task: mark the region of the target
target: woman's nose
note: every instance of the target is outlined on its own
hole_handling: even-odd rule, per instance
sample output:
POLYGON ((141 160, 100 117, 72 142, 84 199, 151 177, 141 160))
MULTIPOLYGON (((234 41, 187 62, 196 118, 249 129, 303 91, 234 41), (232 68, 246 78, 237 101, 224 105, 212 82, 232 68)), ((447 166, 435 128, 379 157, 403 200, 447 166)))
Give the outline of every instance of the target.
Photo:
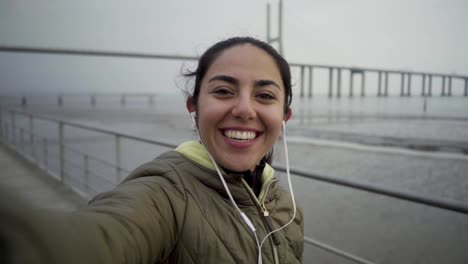
POLYGON ((254 119, 256 116, 256 112, 254 107, 254 103, 251 99, 250 96, 239 96, 238 100, 236 100, 236 102, 232 110, 232 113, 235 117, 240 118, 245 120, 254 119))

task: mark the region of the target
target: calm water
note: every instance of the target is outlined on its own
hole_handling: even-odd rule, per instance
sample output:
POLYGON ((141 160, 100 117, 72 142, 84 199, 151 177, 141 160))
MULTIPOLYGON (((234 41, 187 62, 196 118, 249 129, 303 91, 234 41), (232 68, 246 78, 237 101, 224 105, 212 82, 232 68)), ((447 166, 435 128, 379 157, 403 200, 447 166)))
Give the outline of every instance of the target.
MULTIPOLYGON (((462 118, 468 118, 468 97, 459 96, 447 97, 401 97, 397 96, 385 97, 377 97, 373 96, 348 98, 344 96, 340 98, 330 98, 318 95, 311 98, 294 97, 292 105, 296 116, 305 117, 313 116, 317 117, 324 116, 384 116, 403 117, 408 116, 415 117, 462 118)), ((145 109, 153 111, 172 113, 185 113, 185 107, 184 96, 181 94, 159 94, 154 97, 153 104, 147 96, 130 96, 125 98, 125 107, 129 109, 145 109)), ((63 105, 67 107, 80 108, 89 108, 91 104, 90 96, 86 95, 65 95, 63 98, 63 105)), ((97 95, 95 107, 103 109, 121 107, 121 97, 118 95, 97 95)), ((30 106, 47 106, 52 107, 57 105, 57 96, 27 96, 27 104, 30 106)), ((19 106, 21 102, 20 97, 1 97, 0 101, 3 105, 12 106, 19 106)))

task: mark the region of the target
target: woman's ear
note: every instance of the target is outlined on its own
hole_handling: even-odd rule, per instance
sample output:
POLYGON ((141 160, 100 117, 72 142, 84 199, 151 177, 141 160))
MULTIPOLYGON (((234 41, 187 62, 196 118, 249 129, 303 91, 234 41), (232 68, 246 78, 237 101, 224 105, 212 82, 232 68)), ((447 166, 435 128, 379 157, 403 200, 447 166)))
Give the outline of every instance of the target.
POLYGON ((286 122, 291 118, 292 114, 292 110, 289 106, 284 116, 284 119, 282 119, 286 122))
POLYGON ((196 107, 193 100, 193 97, 188 97, 186 101, 186 107, 189 113, 191 113, 196 111, 196 107))

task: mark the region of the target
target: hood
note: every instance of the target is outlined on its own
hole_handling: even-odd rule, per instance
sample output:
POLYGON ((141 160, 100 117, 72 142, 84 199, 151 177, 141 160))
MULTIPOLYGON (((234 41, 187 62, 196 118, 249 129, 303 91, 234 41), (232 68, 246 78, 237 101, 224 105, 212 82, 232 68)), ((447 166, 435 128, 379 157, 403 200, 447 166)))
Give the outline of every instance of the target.
MULTIPOLYGON (((217 176, 216 170, 211 160, 205 147, 201 143, 194 141, 187 141, 179 146, 176 151, 195 163, 214 172, 217 176)), ((266 164, 262 174, 261 181, 263 187, 265 184, 274 179, 274 169, 268 164, 266 164)), ((233 180, 241 185, 241 174, 233 175, 232 174, 228 175, 221 167, 220 169, 227 182, 232 182, 233 180)), ((265 188, 262 188, 258 198, 261 200, 265 195, 265 188)), ((213 179, 221 184, 219 180, 218 176, 213 179)), ((224 191, 224 186, 222 188, 224 191)))

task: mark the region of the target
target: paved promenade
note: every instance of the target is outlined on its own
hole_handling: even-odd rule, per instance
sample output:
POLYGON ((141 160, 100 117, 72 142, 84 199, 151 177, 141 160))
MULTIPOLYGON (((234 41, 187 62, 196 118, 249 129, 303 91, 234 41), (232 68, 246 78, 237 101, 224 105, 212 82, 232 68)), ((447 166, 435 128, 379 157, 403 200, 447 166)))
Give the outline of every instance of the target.
POLYGON ((0 144, 0 166, 2 169, 0 176, 0 184, 5 188, 13 192, 19 197, 29 203, 34 207, 59 209, 68 210, 72 210, 81 206, 85 205, 86 201, 74 192, 33 165, 1 143, 0 144))

